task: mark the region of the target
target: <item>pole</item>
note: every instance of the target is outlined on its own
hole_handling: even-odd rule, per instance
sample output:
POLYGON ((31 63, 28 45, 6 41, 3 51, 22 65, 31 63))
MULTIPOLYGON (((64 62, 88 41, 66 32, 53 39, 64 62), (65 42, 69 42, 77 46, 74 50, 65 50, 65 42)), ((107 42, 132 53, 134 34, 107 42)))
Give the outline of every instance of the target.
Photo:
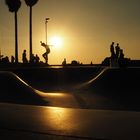
POLYGON ((30 62, 32 62, 32 54, 33 56, 32 49, 32 7, 30 7, 30 12, 29 23, 30 31, 29 35, 30 41, 30 62))
POLYGON ((1 60, 1 56, 2 58, 1 52, 1 48, 0 51, 0 62, 1 60))
POLYGON ((15 63, 18 63, 18 34, 17 21, 17 12, 15 12, 15 63))
POLYGON ((48 45, 47 34, 47 26, 48 20, 51 18, 46 18, 45 21, 45 27, 46 39, 46 45, 48 45))

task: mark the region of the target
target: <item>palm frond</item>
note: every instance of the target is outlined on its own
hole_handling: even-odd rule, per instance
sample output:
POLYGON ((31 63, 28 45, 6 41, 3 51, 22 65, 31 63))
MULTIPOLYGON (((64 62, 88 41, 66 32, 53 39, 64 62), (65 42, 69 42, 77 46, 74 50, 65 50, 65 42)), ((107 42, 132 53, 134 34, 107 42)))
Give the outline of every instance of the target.
POLYGON ((21 1, 19 0, 5 0, 5 2, 8 7, 10 12, 17 12, 19 9, 21 5, 21 1))
POLYGON ((39 0, 25 0, 26 5, 31 7, 35 5, 38 1, 39 0))

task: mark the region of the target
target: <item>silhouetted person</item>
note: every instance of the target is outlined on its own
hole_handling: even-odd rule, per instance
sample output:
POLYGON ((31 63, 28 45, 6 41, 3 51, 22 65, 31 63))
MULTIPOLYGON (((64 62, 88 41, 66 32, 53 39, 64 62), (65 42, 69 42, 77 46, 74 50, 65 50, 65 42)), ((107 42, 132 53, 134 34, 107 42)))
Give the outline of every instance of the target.
POLYGON ((35 58, 34 54, 31 54, 31 58, 30 63, 35 63, 35 58))
POLYGON ((14 63, 15 61, 15 59, 13 55, 11 57, 11 63, 14 63))
POLYGON ((9 59, 7 55, 6 57, 3 57, 1 61, 3 62, 1 63, 9 63, 9 59))
POLYGON ((1 55, 1 49, 0 52, 0 62, 3 57, 2 53, 1 55))
POLYGON ((3 56, 4 55, 0 55, 0 62, 2 60, 3 56))
POLYGON ((50 52, 50 50, 49 45, 46 44, 42 42, 39 43, 41 43, 41 47, 42 45, 46 50, 46 52, 42 55, 45 60, 45 63, 48 64, 48 55, 50 52))
POLYGON ((117 60, 119 58, 120 50, 119 44, 118 42, 115 48, 116 52, 116 55, 115 53, 117 60))
POLYGON ((118 67, 118 62, 115 56, 116 56, 114 48, 114 42, 112 42, 112 44, 110 46, 111 57, 110 58, 110 66, 113 67, 118 67))
POLYGON ((115 54, 114 47, 114 42, 112 42, 112 44, 110 46, 111 58, 114 58, 115 54))
POLYGON ((120 58, 119 56, 120 59, 124 59, 124 54, 122 49, 120 49, 120 58))
POLYGON ((36 53, 35 59, 35 63, 39 63, 40 58, 39 57, 36 53))
POLYGON ((22 54, 22 59, 23 63, 28 63, 28 61, 26 57, 26 50, 24 50, 22 54))
POLYGON ((120 67, 124 67, 124 62, 125 64, 124 59, 124 54, 122 49, 120 49, 119 64, 120 67))
POLYGON ((66 59, 65 57, 62 63, 63 66, 66 65, 66 59))

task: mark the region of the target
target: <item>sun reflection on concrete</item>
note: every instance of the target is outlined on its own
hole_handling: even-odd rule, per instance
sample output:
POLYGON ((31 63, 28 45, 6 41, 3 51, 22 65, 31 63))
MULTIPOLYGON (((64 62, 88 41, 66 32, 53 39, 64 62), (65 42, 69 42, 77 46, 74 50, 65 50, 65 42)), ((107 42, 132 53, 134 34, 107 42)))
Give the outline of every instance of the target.
POLYGON ((49 106, 58 107, 65 107, 74 108, 78 108, 79 106, 79 105, 76 100, 74 96, 72 95, 74 94, 59 92, 45 93, 40 93, 42 92, 38 93, 47 101, 49 106))
POLYGON ((71 120, 73 119, 71 111, 69 109, 58 107, 47 107, 48 109, 46 112, 45 109, 43 113, 42 111, 43 116, 42 119, 44 120, 41 120, 45 123, 43 124, 47 124, 47 126, 49 121, 49 125, 53 130, 60 131, 58 132, 64 131, 65 133, 75 127, 74 125, 77 123, 69 123, 72 122, 68 120, 70 119, 71 120))
POLYGON ((56 97, 60 96, 61 97, 65 95, 64 93, 47 93, 47 96, 58 96, 56 97))

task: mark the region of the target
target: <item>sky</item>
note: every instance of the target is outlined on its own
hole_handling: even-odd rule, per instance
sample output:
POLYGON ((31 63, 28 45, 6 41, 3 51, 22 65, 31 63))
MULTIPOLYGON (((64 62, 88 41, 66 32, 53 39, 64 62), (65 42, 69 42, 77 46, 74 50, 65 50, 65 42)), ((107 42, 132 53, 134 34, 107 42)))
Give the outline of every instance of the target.
MULTIPOLYGON (((139 10, 140 6, 140 0, 39 0, 37 4, 33 6, 33 19, 32 17, 33 25, 33 53, 38 54, 41 60, 44 61, 42 55, 46 50, 40 45, 40 41, 46 42, 45 21, 46 18, 50 18, 47 24, 48 44, 50 44, 51 51, 48 62, 50 64, 61 64, 65 57, 69 64, 72 60, 76 60, 84 64, 88 64, 92 61, 94 63, 101 63, 104 59, 106 57, 110 56, 110 45, 113 41, 120 44, 121 50, 122 48, 126 57, 132 59, 140 59, 140 14, 139 10), (55 46, 51 39, 55 37, 60 41, 59 46, 55 46)), ((14 55, 15 50, 14 37, 14 14, 8 11, 8 7, 5 4, 5 0, 0 0, 0 47, 1 53, 5 56, 9 56, 14 55)), ((18 12, 18 34, 19 56, 19 61, 22 61, 22 53, 25 48, 27 52, 27 59, 29 59, 29 6, 28 8, 23 0, 21 0, 22 4, 18 12)))

